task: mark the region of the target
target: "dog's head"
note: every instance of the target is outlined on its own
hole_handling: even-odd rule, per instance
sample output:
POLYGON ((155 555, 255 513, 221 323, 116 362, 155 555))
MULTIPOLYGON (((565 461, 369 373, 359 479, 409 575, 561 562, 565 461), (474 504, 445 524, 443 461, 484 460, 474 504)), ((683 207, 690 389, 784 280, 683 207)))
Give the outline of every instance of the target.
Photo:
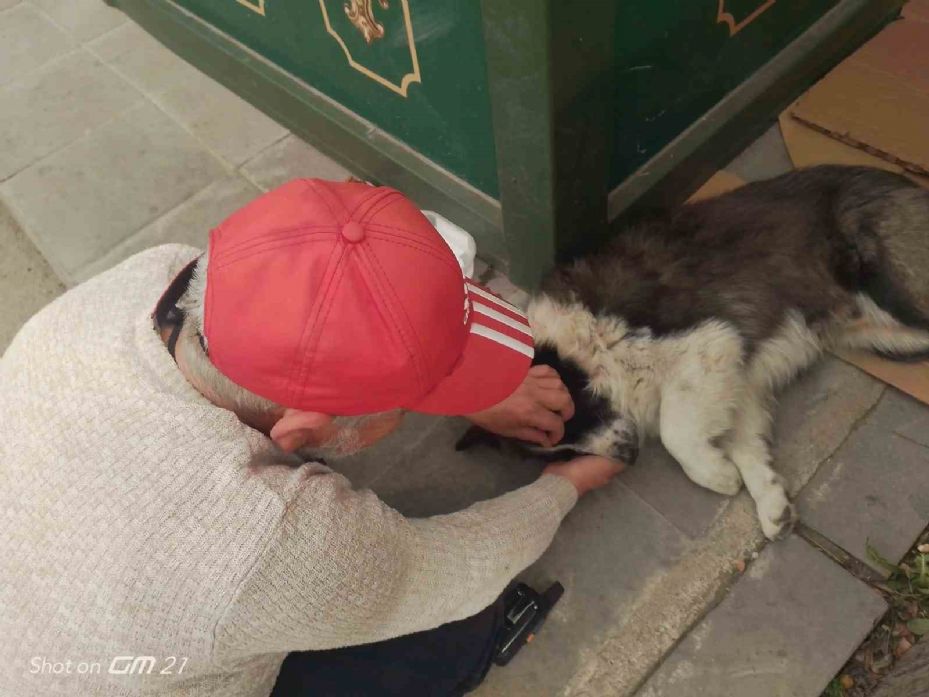
MULTIPOLYGON (((548 448, 519 441, 512 441, 524 452, 548 461, 563 461, 582 455, 599 455, 622 461, 630 465, 635 463, 639 448, 639 436, 634 422, 629 418, 617 413, 607 399, 594 393, 590 388, 589 376, 575 361, 563 358, 554 346, 544 344, 537 345, 533 365, 544 364, 555 368, 571 395, 575 406, 575 414, 565 425, 565 433, 563 439, 553 447, 548 448)), ((468 430, 456 444, 456 450, 464 450, 479 444, 486 444, 499 448, 503 439, 476 426, 468 430)))

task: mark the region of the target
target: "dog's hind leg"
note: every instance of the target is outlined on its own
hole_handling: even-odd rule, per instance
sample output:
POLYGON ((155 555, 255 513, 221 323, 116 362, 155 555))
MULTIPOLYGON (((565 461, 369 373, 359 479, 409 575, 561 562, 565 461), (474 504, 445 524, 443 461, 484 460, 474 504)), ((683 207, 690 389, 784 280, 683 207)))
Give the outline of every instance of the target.
POLYGON ((744 395, 735 416, 734 426, 725 445, 728 455, 739 471, 747 489, 755 502, 758 516, 765 536, 772 540, 783 538, 790 532, 797 517, 787 495, 783 478, 771 468, 770 436, 772 427, 771 414, 772 398, 766 394, 760 394, 750 389, 744 395))

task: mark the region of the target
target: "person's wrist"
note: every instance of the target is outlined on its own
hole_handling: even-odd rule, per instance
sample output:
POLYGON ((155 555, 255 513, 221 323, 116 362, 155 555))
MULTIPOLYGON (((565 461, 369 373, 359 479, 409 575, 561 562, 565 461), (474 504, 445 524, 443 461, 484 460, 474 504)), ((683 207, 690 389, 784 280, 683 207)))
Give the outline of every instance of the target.
POLYGON ((585 487, 573 476, 571 470, 563 467, 561 463, 548 465, 543 471, 543 475, 549 475, 558 477, 567 481, 574 487, 579 498, 586 492, 585 487))
POLYGON ((581 498, 580 493, 574 483, 568 478, 549 473, 542 473, 537 481, 546 492, 562 515, 567 514, 581 498))

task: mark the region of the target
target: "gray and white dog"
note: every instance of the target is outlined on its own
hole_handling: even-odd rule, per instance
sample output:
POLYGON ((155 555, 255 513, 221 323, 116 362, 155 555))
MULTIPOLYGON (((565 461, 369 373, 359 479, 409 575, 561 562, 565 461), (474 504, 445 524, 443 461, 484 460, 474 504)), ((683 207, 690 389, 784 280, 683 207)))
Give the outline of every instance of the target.
POLYGON ((929 356, 929 315, 914 299, 905 263, 907 244, 929 245, 929 193, 904 177, 872 168, 820 166, 751 184, 715 198, 693 203, 629 227, 599 252, 556 270, 529 304, 529 316, 537 344, 536 362, 554 365, 573 394, 578 409, 561 444, 539 454, 557 458, 585 452, 634 461, 642 438, 657 435, 693 482, 725 495, 735 495, 744 483, 754 500, 764 534, 772 540, 788 533, 796 519, 781 477, 771 469, 771 431, 774 394, 830 347, 869 349, 894 359, 911 360, 929 356))

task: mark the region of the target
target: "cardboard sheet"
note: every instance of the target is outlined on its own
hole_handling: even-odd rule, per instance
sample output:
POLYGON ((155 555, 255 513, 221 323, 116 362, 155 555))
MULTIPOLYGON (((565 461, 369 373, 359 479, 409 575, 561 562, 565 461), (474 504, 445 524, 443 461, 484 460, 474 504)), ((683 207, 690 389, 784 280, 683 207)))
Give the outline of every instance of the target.
POLYGON ((881 380, 929 405, 929 362, 911 364, 888 361, 865 352, 839 352, 839 357, 881 380))
POLYGON ((691 202, 700 200, 712 197, 742 186, 745 182, 739 177, 724 170, 720 170, 708 180, 704 184, 700 189, 693 194, 689 200, 691 202))
POLYGON ((926 135, 929 122, 929 22, 919 20, 929 8, 929 0, 918 0, 909 11, 914 18, 895 21, 836 68, 798 100, 791 110, 792 115, 811 128, 917 174, 929 177, 929 139, 926 135))
POLYGON ((792 106, 780 115, 779 124, 791 161, 795 167, 807 167, 822 164, 835 164, 869 166, 903 174, 921 186, 929 188, 929 178, 907 172, 901 167, 808 127, 791 115, 792 106))
POLYGON ((791 107, 779 116, 780 129, 792 162, 795 167, 807 167, 822 164, 865 165, 901 173, 904 169, 877 156, 868 154, 860 149, 841 142, 832 137, 808 127, 793 117, 791 113, 791 107))
POLYGON ((926 44, 929 39, 929 28, 924 21, 913 21, 904 19, 892 23, 873 38, 863 47, 849 57, 848 62, 854 65, 867 66, 886 73, 889 78, 901 81, 914 88, 923 94, 929 94, 929 48, 926 44))
POLYGON ((929 0, 911 0, 903 7, 903 16, 907 19, 914 19, 926 22, 929 22, 929 0))

